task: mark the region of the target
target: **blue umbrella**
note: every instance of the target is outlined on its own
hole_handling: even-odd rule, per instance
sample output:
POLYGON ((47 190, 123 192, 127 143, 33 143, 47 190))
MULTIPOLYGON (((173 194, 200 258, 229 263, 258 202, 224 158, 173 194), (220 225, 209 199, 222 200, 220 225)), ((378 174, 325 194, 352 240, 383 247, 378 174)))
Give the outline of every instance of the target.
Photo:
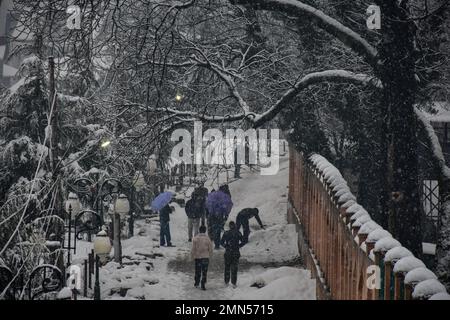
POLYGON ((209 194, 207 199, 206 202, 206 206, 210 214, 217 216, 227 217, 231 211, 233 204, 229 195, 221 191, 217 191, 209 194))
POLYGON ((160 210, 168 204, 170 203, 174 194, 171 192, 164 192, 160 194, 152 201, 151 206, 151 207, 154 211, 158 211, 160 210))

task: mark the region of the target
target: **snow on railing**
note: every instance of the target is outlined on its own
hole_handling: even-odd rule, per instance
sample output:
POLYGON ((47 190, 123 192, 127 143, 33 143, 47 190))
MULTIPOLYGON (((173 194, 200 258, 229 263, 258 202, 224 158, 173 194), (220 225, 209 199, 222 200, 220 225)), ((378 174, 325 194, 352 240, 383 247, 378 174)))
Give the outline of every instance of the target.
POLYGON ((414 257, 412 253, 407 249, 401 246, 399 242, 391 237, 393 236, 372 220, 369 214, 363 207, 356 203, 356 198, 351 192, 347 184, 338 170, 322 156, 315 154, 309 157, 310 164, 317 169, 316 173, 318 177, 324 184, 334 185, 333 190, 337 205, 347 209, 342 217, 346 217, 348 213, 354 212, 348 209, 357 207, 360 209, 352 214, 348 225, 352 230, 353 234, 361 247, 365 248, 364 252, 369 252, 369 257, 373 250, 372 256, 375 263, 379 265, 384 262, 385 278, 384 298, 389 299, 392 293, 391 279, 387 278, 387 274, 393 271, 394 279, 394 299, 404 299, 417 298, 424 299, 433 298, 434 295, 446 293, 446 289, 436 278, 419 281, 410 280, 407 285, 404 281, 405 278, 411 271, 414 276, 417 272, 412 272, 419 268, 429 274, 431 271, 426 268, 424 263, 419 259, 414 257), (341 181, 337 185, 336 181, 341 181), (378 242, 381 245, 377 247, 378 242))
POLYGON ((426 268, 424 263, 405 248, 385 230, 371 218, 370 214, 359 204, 339 170, 323 157, 315 153, 306 159, 302 155, 291 148, 290 181, 290 202, 303 230, 312 253, 322 271, 329 294, 333 299, 385 299, 389 300, 414 299, 442 299, 450 297, 434 273, 426 268))

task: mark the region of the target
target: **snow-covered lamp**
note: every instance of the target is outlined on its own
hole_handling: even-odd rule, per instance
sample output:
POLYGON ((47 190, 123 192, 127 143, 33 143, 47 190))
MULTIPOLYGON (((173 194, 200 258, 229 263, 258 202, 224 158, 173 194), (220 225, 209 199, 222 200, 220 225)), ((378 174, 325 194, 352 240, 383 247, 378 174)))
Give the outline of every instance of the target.
POLYGON ((121 218, 121 219, 125 218, 128 214, 130 210, 130 204, 128 199, 126 195, 124 194, 120 194, 115 203, 115 207, 114 208, 115 214, 119 214, 121 218))
POLYGON ((110 239, 104 229, 97 234, 95 239, 94 242, 94 253, 99 256, 100 261, 102 264, 106 263, 111 251, 112 247, 110 240, 110 239))
POLYGON ((133 185, 137 191, 139 191, 144 187, 145 183, 144 175, 143 175, 141 171, 137 171, 134 177, 133 181, 134 181, 133 185))
POLYGON ((81 210, 81 204, 76 194, 71 192, 70 194, 69 192, 69 196, 65 203, 65 210, 68 214, 69 212, 69 208, 71 208, 71 217, 72 219, 76 217, 76 216, 81 210))

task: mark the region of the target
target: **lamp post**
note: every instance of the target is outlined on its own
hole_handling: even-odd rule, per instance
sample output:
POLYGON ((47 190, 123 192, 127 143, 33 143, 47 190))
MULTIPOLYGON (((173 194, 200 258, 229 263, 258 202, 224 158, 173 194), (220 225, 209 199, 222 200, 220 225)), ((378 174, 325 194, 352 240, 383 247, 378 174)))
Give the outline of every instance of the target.
POLYGON ((74 193, 69 193, 69 196, 65 203, 65 210, 68 215, 68 246, 66 247, 63 246, 64 249, 68 249, 67 262, 67 266, 71 265, 70 264, 71 258, 71 250, 76 247, 72 248, 71 240, 72 236, 72 221, 80 211, 81 209, 81 204, 79 200, 77 195, 74 193))
POLYGON ((110 254, 112 248, 110 239, 109 238, 106 232, 107 231, 102 230, 97 234, 95 239, 94 242, 94 252, 99 258, 102 265, 106 263, 110 254))
POLYGON ((101 201, 100 202, 100 215, 102 219, 102 224, 104 221, 104 201, 107 196, 111 196, 114 194, 120 194, 122 187, 121 181, 115 178, 108 178, 101 183, 100 187, 99 187, 97 200, 101 201), (111 185, 114 187, 112 188, 117 188, 115 191, 114 189, 107 191, 109 192, 104 193, 104 187, 107 185, 111 185))
POLYGON ((140 170, 135 173, 131 190, 131 207, 129 221, 129 237, 132 237, 134 234, 134 216, 136 208, 135 203, 136 205, 136 192, 140 192, 145 185, 145 179, 143 174, 140 170))
POLYGON ((121 263, 121 244, 120 240, 121 228, 120 223, 121 219, 125 219, 130 211, 130 204, 126 195, 124 194, 120 194, 115 203, 114 208, 114 258, 115 262, 121 263))

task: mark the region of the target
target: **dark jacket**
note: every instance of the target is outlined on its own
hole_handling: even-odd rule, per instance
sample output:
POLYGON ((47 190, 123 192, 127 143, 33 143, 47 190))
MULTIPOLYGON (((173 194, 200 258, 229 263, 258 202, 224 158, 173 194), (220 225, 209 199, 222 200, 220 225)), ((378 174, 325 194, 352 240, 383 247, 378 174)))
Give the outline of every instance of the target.
POLYGON ((226 252, 224 253, 229 254, 231 254, 240 256, 240 252, 239 249, 245 244, 244 241, 242 234, 236 229, 230 229, 223 234, 221 241, 221 245, 225 248, 226 252))
POLYGON ((223 185, 219 187, 219 191, 221 191, 225 193, 230 196, 231 199, 231 193, 228 185, 223 185))
POLYGON ((202 217, 204 213, 205 209, 203 204, 204 203, 199 200, 201 199, 191 199, 187 201, 185 208, 186 215, 191 219, 197 219, 202 217))
POLYGON ((239 212, 236 218, 236 223, 241 224, 248 223, 249 219, 253 218, 254 217, 257 221, 261 228, 263 228, 263 225, 258 213, 254 208, 245 208, 239 212))
POLYGON ((192 198, 199 198, 203 200, 203 202, 205 202, 208 196, 208 189, 202 186, 195 188, 194 192, 193 190, 192 198))
POLYGON ((170 221, 170 216, 171 210, 169 206, 170 205, 166 205, 166 206, 162 208, 159 212, 160 219, 160 223, 165 223, 170 221))
POLYGON ((192 219, 194 214, 194 203, 193 199, 191 199, 187 201, 185 207, 185 211, 188 218, 192 219))

